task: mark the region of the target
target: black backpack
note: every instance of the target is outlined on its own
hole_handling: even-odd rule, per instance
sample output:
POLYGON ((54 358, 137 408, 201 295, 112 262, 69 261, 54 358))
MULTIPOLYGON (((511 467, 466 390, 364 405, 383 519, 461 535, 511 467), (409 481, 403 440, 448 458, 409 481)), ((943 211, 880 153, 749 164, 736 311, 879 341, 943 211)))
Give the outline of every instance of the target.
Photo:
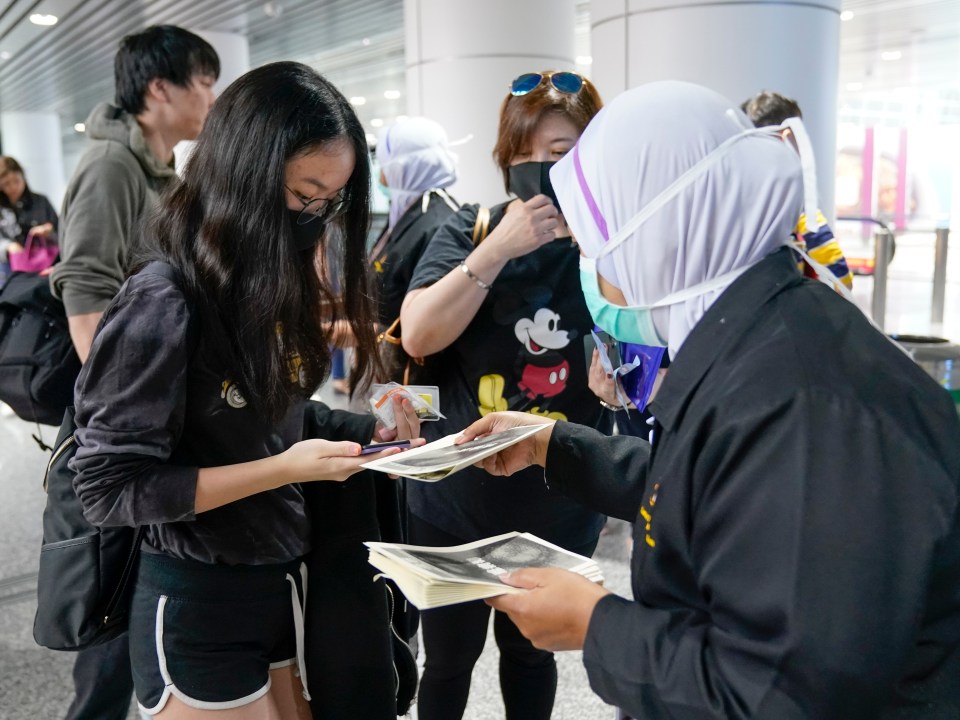
MULTIPOLYGON (((104 643, 122 634, 127 629, 129 606, 144 528, 94 526, 84 517, 82 506, 73 486, 75 474, 68 466, 76 451, 75 435, 76 427, 72 406, 65 411, 56 443, 44 477, 47 500, 43 516, 43 533, 38 576, 38 605, 34 623, 34 638, 39 645, 56 650, 80 650, 104 643)), ((179 275, 173 266, 163 262, 152 262, 143 271, 161 275, 179 284, 179 275)), ((196 331, 191 329, 190 348, 196 345, 196 331)))
POLYGON ((87 521, 73 486, 74 472, 67 466, 77 450, 73 407, 68 407, 44 479, 47 501, 43 516, 43 540, 41 548, 38 581, 38 605, 34 623, 34 638, 39 645, 56 650, 80 650, 109 641, 126 631, 132 577, 138 560, 143 528, 121 527, 95 527, 87 521))
POLYGON ((0 400, 7 404, 24 420, 51 425, 60 425, 66 408, 72 404, 74 387, 81 365, 72 342, 63 304, 51 294, 48 277, 32 273, 19 272, 12 274, 0 290, 0 400))

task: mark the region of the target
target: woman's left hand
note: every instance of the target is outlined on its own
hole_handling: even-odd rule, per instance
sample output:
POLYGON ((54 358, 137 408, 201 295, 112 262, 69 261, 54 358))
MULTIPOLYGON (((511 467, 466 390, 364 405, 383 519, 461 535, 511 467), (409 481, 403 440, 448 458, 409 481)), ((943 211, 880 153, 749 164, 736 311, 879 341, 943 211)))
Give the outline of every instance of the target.
POLYGON ((46 238, 50 236, 54 229, 52 223, 47 222, 41 225, 35 226, 29 230, 29 234, 37 237, 46 238))
POLYGON ((553 651, 582 649, 594 608, 599 600, 610 593, 600 585, 576 573, 555 568, 526 568, 501 577, 504 582, 515 587, 527 588, 528 592, 521 594, 508 594, 486 599, 487 604, 507 614, 511 620, 537 648, 553 651))
MULTIPOLYGON (((620 381, 612 375, 607 373, 600 360, 599 351, 594 349, 592 360, 588 373, 588 387, 600 400, 615 407, 621 407, 621 402, 616 393, 616 383, 620 381)), ((630 402, 627 407, 632 410, 636 408, 630 402)))
POLYGON ((420 438, 420 420, 412 403, 401 395, 397 395, 392 398, 395 419, 397 424, 395 428, 384 428, 381 423, 377 423, 374 431, 373 442, 411 439, 420 438))

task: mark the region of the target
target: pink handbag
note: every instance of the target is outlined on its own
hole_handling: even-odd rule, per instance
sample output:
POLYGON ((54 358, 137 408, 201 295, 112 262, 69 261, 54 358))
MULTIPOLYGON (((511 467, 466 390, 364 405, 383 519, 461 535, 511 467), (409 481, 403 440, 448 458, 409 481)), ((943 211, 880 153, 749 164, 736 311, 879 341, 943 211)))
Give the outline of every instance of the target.
POLYGON ((40 272, 52 266, 59 253, 57 244, 43 237, 29 234, 26 240, 23 251, 19 252, 8 252, 8 258, 11 270, 15 272, 40 272))

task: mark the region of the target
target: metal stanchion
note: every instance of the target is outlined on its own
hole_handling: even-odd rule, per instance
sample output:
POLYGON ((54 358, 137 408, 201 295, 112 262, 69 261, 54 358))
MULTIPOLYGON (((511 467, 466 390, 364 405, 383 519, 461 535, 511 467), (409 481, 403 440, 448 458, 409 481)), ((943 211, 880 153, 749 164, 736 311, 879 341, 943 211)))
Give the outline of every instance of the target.
POLYGON ((931 314, 931 324, 937 328, 942 328, 944 313, 946 284, 947 255, 949 236, 949 228, 941 228, 936 230, 936 237, 931 314))
POLYGON ((885 327, 885 322, 888 272, 891 249, 892 234, 885 228, 877 230, 874 234, 875 250, 875 261, 873 275, 873 290, 871 308, 871 314, 875 323, 882 331, 885 327))

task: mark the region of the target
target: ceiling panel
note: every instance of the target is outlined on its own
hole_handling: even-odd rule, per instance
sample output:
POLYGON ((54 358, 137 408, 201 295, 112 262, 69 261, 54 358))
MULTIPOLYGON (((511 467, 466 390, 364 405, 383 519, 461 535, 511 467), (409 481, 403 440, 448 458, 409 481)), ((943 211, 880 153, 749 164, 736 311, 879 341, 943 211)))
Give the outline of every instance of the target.
MULTIPOLYGON (((403 0, 100 0, 0 0, 0 110, 58 111, 66 134, 99 101, 113 97, 112 63, 118 39, 152 23, 172 23, 196 30, 242 33, 249 38, 252 65, 288 58, 308 63, 330 78, 349 97, 363 97, 365 102, 355 108, 369 130, 405 112, 403 0), (54 13, 60 20, 54 27, 43 28, 28 22, 30 13, 54 13), (401 95, 387 99, 384 92, 401 95)), ((854 16, 841 24, 840 117, 853 118, 882 107, 886 116, 923 111, 945 122, 960 122, 960 0, 846 0, 843 8, 854 16), (900 60, 882 60, 883 51, 900 50, 900 60)), ((589 1, 577 1, 577 54, 589 56, 589 1)))

